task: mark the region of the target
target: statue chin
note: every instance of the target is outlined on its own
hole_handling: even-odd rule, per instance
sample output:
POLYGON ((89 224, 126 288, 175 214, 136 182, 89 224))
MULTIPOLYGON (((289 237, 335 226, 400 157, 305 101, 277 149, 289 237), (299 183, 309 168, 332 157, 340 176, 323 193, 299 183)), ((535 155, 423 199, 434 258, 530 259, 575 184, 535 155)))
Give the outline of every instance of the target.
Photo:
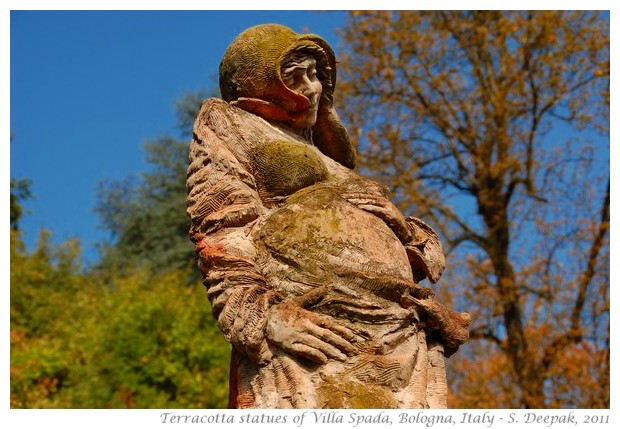
POLYGON ((314 108, 305 114, 298 118, 293 121, 293 126, 297 129, 305 129, 313 127, 316 123, 317 119, 317 110, 318 109, 314 108))

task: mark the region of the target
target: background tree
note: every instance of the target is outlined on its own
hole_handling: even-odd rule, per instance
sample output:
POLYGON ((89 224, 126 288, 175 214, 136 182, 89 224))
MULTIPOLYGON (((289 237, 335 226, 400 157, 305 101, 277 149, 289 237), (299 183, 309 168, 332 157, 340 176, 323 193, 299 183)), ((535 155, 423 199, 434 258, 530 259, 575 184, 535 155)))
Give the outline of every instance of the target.
POLYGON ((402 209, 429 221, 442 232, 449 256, 443 299, 473 314, 472 342, 452 359, 452 407, 609 407, 609 169, 608 148, 609 102, 609 19, 595 12, 408 11, 404 12, 352 12, 342 33, 344 44, 339 95, 351 135, 358 140, 363 169, 391 187, 402 209), (596 130, 605 136, 596 145, 587 142, 596 130))
MULTIPOLYGON (((103 260, 93 269, 83 268, 80 260, 81 248, 76 239, 55 246, 50 239, 51 231, 42 231, 36 248, 30 252, 23 243, 17 224, 24 212, 23 201, 30 196, 28 180, 11 180, 11 299, 10 305, 11 349, 10 399, 12 408, 222 408, 227 405, 230 346, 223 338, 211 313, 202 285, 193 273, 193 247, 187 236, 187 217, 185 213, 185 171, 187 167, 187 142, 167 135, 146 144, 147 161, 154 167, 138 179, 127 179, 101 186, 99 210, 103 225, 111 231, 112 241, 103 247, 103 260)), ((194 114, 204 96, 199 92, 185 95, 176 105, 183 138, 188 139, 194 114)))
POLYGON ((27 199, 32 197, 31 190, 30 192, 31 182, 27 179, 15 179, 11 178, 10 183, 10 223, 11 229, 19 229, 18 223, 24 214, 23 211, 22 202, 27 199))
POLYGON ((58 245, 52 245, 47 232, 43 232, 36 249, 29 253, 19 238, 19 232, 11 230, 11 262, 10 343, 11 349, 10 400, 12 408, 224 408, 227 403, 227 384, 230 347, 223 339, 207 304, 203 286, 196 282, 187 287, 188 270, 173 269, 161 274, 140 270, 129 270, 121 276, 114 272, 81 272, 79 243, 74 240, 58 245))
POLYGON ((177 121, 180 132, 179 138, 166 135, 145 142, 144 147, 147 161, 152 168, 138 177, 131 175, 121 180, 103 182, 99 187, 96 210, 100 217, 103 228, 111 233, 111 242, 101 246, 101 267, 115 266, 123 271, 128 267, 147 267, 154 272, 161 272, 175 268, 186 268, 193 265, 193 247, 188 237, 189 221, 185 212, 186 191, 185 186, 188 158, 188 145, 192 130, 194 117, 206 95, 202 90, 184 95, 176 104, 177 121))

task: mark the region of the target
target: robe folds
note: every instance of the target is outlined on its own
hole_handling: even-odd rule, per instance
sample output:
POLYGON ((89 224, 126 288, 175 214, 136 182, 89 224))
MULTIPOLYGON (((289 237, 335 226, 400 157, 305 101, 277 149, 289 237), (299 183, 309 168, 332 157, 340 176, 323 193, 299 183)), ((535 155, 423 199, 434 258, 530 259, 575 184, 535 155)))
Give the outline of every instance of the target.
POLYGON ((237 408, 445 408, 447 395, 444 356, 453 353, 467 337, 467 318, 442 306, 418 282, 425 277, 436 282, 444 268, 443 252, 436 233, 419 219, 404 216, 390 201, 388 189, 329 158, 304 138, 217 98, 204 102, 195 122, 188 173, 188 214, 191 220, 190 235, 196 246, 196 256, 218 326, 232 346, 230 389, 230 406, 237 408), (354 351, 343 361, 332 359, 322 365, 286 352, 271 342, 264 333, 273 307, 290 302, 355 332, 354 351))

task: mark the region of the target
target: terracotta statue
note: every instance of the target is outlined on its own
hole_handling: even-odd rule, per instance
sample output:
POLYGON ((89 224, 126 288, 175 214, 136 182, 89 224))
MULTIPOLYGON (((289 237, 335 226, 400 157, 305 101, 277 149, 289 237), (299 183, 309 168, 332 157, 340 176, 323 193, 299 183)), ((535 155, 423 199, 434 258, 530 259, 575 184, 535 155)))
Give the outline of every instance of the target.
POLYGON ((196 257, 219 328, 233 347, 230 382, 230 406, 236 408, 446 408, 447 389, 444 362, 468 337, 469 315, 455 312, 435 301, 432 291, 417 284, 425 278, 436 283, 444 268, 444 254, 436 233, 418 218, 406 217, 390 202, 388 189, 354 171, 355 151, 332 105, 336 78, 336 59, 330 46, 317 35, 297 34, 284 26, 270 24, 250 28, 233 40, 220 65, 221 98, 205 100, 196 119, 190 151, 187 210, 191 223, 190 236, 196 246, 196 257))

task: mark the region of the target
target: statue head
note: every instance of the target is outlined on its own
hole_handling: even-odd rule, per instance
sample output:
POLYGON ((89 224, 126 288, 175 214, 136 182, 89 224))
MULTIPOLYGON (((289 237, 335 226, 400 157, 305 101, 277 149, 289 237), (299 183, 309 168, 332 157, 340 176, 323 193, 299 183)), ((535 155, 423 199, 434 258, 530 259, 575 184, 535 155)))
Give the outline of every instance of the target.
POLYGON ((289 28, 278 24, 266 24, 249 28, 240 34, 229 46, 220 64, 220 86, 222 98, 229 103, 261 117, 268 121, 287 125, 306 137, 310 136, 313 143, 324 154, 350 168, 355 166, 355 150, 333 106, 333 95, 336 82, 336 57, 330 45, 319 36, 311 34, 297 34, 289 28))
POLYGON ((283 64, 281 68, 281 78, 286 86, 297 94, 305 96, 309 101, 309 105, 307 109, 303 110, 304 114, 294 118, 293 126, 300 128, 310 128, 316 124, 319 105, 322 92, 322 84, 317 75, 317 63, 314 57, 307 53, 299 52, 291 55, 283 64))
POLYGON ((220 87, 223 99, 260 116, 267 120, 285 123, 296 128, 308 127, 308 112, 319 107, 314 101, 322 102, 327 96, 331 100, 336 79, 335 55, 328 43, 318 36, 310 34, 297 34, 287 27, 276 24, 266 24, 253 27, 241 33, 229 46, 220 65, 220 87), (325 94, 323 98, 297 90, 291 77, 305 70, 316 76, 316 83, 320 83, 321 89, 325 94))

